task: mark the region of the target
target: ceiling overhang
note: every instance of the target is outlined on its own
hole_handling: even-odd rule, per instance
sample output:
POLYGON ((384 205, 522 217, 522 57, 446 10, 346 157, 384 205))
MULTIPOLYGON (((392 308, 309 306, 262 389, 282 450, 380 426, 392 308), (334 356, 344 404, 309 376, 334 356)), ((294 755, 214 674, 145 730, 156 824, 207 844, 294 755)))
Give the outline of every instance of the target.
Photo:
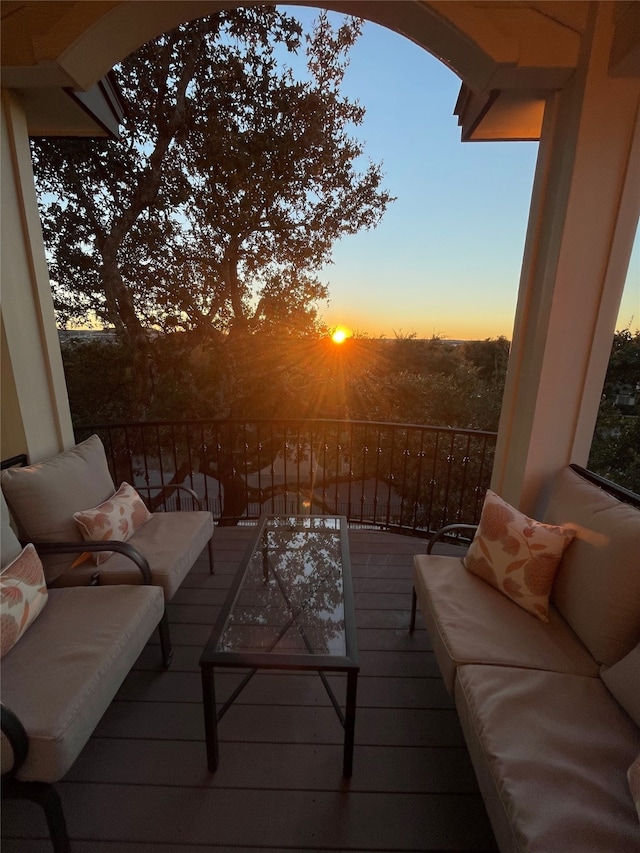
POLYGON ((24 108, 29 135, 35 137, 43 136, 96 137, 118 138, 125 111, 113 74, 110 74, 100 80, 87 91, 75 90, 71 87, 38 87, 24 88, 18 87, 13 90, 21 100, 24 108))
POLYGON ((546 98, 546 91, 494 90, 484 93, 474 93, 463 83, 454 111, 461 129, 461 141, 536 141, 540 138, 546 98))
MULTIPOLYGON (((455 110, 464 140, 536 140, 540 135, 545 101, 549 94, 563 87, 574 73, 592 4, 585 0, 508 0, 323 0, 293 0, 292 5, 318 6, 360 16, 394 30, 435 55, 463 81, 455 110)), ((120 59, 147 41, 187 20, 237 5, 233 0, 162 0, 156 3, 139 0, 96 0, 81 2, 66 0, 2 0, 2 86, 15 90, 24 102, 29 132, 33 135, 114 135, 122 118, 122 105, 108 73, 120 59)), ((640 76, 640 1, 616 0, 609 69, 613 76, 640 76)), ((257 0, 244 0, 246 6, 257 0)))

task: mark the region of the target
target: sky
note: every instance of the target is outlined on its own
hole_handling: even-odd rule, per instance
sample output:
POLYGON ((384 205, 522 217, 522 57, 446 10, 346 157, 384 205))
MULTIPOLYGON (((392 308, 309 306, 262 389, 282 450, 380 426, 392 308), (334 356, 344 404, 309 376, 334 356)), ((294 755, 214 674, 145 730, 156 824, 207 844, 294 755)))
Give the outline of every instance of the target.
MULTIPOLYGON (((383 161, 384 186, 396 198, 377 229, 344 238, 335 245, 332 265, 320 271, 320 279, 329 285, 330 302, 320 304, 320 317, 331 327, 339 325, 372 336, 414 335, 419 338, 482 339, 504 336, 511 340, 538 144, 534 142, 462 143, 454 110, 461 80, 434 57, 402 36, 367 21, 361 38, 351 51, 351 62, 343 84, 343 93, 366 107, 365 121, 355 134, 366 143, 366 154, 375 162, 383 161)), ((637 237, 616 329, 640 327, 640 241, 637 237)), ((314 9, 287 7, 308 28, 318 12, 314 9)))

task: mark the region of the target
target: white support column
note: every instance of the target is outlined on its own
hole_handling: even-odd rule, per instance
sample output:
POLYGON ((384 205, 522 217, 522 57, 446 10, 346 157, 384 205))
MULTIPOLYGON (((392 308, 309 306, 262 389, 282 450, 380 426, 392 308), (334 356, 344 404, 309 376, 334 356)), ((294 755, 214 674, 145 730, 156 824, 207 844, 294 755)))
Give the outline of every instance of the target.
POLYGON ((586 465, 640 209, 640 81, 607 76, 615 3, 593 4, 577 70, 567 87, 550 98, 545 114, 536 171, 510 358, 491 488, 533 516, 544 506, 551 477, 570 462, 586 465))
POLYGON ((2 249, 1 269, 2 409, 2 458, 25 452, 32 461, 38 461, 73 445, 74 439, 62 362, 55 324, 55 319, 36 199, 26 123, 19 99, 8 90, 2 90, 2 128, 1 151, 2 203, 1 231, 2 249))

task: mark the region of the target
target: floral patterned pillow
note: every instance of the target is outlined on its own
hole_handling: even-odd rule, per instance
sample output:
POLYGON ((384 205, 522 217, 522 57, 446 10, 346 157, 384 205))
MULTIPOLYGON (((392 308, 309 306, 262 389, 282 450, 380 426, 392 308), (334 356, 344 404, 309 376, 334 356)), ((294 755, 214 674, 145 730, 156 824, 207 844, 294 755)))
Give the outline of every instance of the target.
MULTIPOLYGON (((132 486, 123 482, 118 490, 111 498, 95 508, 74 513, 73 517, 77 523, 84 539, 88 541, 100 541, 111 540, 126 541, 152 516, 140 496, 132 486)), ((93 553, 92 555, 97 565, 104 563, 114 552, 110 551, 93 553)), ((75 565, 86 556, 82 555, 74 564, 75 565)))
POLYGON ((15 559, 4 568, 0 574, 0 657, 4 657, 16 643, 34 621, 47 602, 48 595, 42 563, 33 545, 29 543, 15 559))
POLYGON ((561 526, 547 525, 529 518, 511 506, 489 489, 485 498, 478 530, 463 562, 466 568, 486 581, 505 594, 520 606, 541 620, 548 622, 549 597, 562 555, 575 536, 575 530, 561 526))

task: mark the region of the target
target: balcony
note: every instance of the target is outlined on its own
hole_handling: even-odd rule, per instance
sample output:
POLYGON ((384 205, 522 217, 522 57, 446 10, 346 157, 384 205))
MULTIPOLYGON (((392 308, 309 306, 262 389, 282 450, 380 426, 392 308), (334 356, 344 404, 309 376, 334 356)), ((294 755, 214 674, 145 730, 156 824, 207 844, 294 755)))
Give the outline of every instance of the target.
MULTIPOLYGON (((351 531, 363 673, 357 722, 354 776, 346 789, 339 775, 339 735, 309 681, 296 679, 286 697, 279 682, 260 684, 225 719, 221 767, 213 779, 205 773, 197 659, 212 618, 242 552, 246 529, 221 525, 216 532, 218 573, 209 579, 204 566, 192 573, 182 593, 192 600, 170 605, 177 655, 169 673, 156 670, 157 650, 148 648, 61 789, 76 853, 194 853, 195 849, 472 850, 494 849, 452 708, 447 703, 422 633, 407 637, 411 554, 422 545, 417 539, 380 531, 370 520, 395 519, 377 491, 373 508, 362 506, 368 529, 351 531)), ((446 60, 474 96, 460 106, 465 138, 492 128, 494 139, 522 138, 520 105, 546 100, 514 325, 512 353, 491 487, 524 511, 534 515, 554 474, 569 462, 586 463, 638 215, 638 74, 637 4, 563 4, 562 15, 551 18, 534 2, 501 7, 499 27, 494 4, 370 3, 363 12, 446 60)), ((29 132, 36 132, 26 90, 36 89, 47 112, 57 88, 87 91, 122 57, 164 28, 201 13, 203 4, 183 3, 47 4, 29 2, 3 10, 3 56, 2 237, 12 251, 3 253, 2 348, 3 458, 25 452, 36 462, 69 447, 74 442, 29 157, 29 132)), ((4 805, 4 850, 42 853, 51 850, 39 811, 25 802, 4 805)), ((397 527, 422 533, 439 522, 427 512, 413 524, 404 507, 397 527)), ((127 480, 139 454, 121 458, 113 448, 118 475, 127 480)), ((73 124, 58 110, 53 134, 73 133, 73 124)), ((342 489, 359 478, 357 465, 340 472, 342 489)), ((405 501, 429 507, 414 491, 405 501)), ((235 508, 225 518, 229 523, 245 516, 235 508)), ((389 474, 402 470, 401 457, 388 468, 389 474)), ((406 467, 418 463, 411 445, 406 467)), ((459 511, 454 499, 447 512, 459 511)), ((247 504, 246 519, 256 511, 247 504)))
MULTIPOLYGON (((257 674, 220 723, 220 766, 214 775, 207 774, 199 665, 200 654, 252 533, 248 526, 221 526, 214 532, 216 575, 210 576, 206 558, 201 558, 168 608, 175 654, 169 671, 158 669, 159 647, 150 642, 66 779, 58 784, 75 853, 192 853, 196 850, 313 851, 488 851, 497 850, 452 702, 445 690, 420 620, 415 634, 409 635, 412 555, 425 547, 417 538, 367 528, 349 532, 361 669, 358 687, 353 777, 347 783, 342 777, 342 730, 318 676, 287 673, 257 674)), ((50 853, 47 826, 38 807, 26 801, 3 802, 3 853, 50 853)), ((225 700, 241 676, 231 672, 215 676, 221 702, 225 700)), ((343 684, 338 676, 330 680, 342 702, 343 684)))

